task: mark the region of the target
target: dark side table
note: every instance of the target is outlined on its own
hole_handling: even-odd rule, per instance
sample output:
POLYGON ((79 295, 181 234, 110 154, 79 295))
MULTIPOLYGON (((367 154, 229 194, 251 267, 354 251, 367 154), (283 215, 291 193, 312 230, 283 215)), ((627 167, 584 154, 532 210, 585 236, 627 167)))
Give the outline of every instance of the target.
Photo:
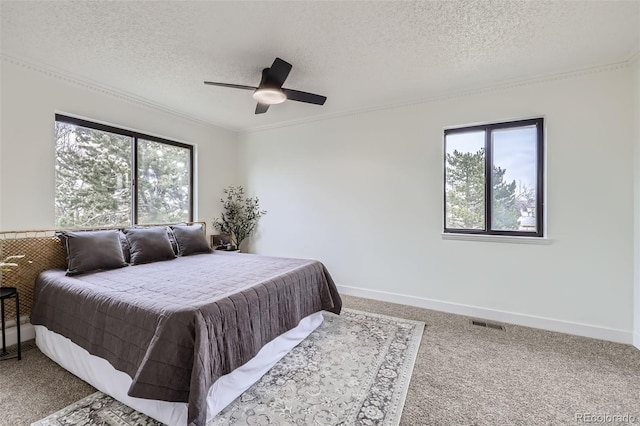
POLYGON ((17 337, 17 359, 21 361, 21 343, 20 324, 19 301, 19 295, 17 289, 14 287, 0 287, 0 294, 1 312, 0 312, 2 319, 2 354, 0 354, 2 360, 12 358, 14 357, 3 358, 7 354, 6 347, 5 322, 5 300, 14 298, 15 302, 17 337))

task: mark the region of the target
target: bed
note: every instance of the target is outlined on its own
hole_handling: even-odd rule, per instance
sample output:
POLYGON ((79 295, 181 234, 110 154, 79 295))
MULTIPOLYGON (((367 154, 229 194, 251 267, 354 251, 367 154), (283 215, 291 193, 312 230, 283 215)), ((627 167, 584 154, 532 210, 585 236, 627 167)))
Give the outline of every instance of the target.
POLYGON ((60 269, 46 270, 36 280, 31 320, 36 329, 38 346, 49 357, 94 386, 124 403, 166 424, 202 426, 254 382, 321 323, 323 310, 340 313, 341 301, 330 275, 319 261, 217 252, 179 256, 175 259, 70 276, 60 269))

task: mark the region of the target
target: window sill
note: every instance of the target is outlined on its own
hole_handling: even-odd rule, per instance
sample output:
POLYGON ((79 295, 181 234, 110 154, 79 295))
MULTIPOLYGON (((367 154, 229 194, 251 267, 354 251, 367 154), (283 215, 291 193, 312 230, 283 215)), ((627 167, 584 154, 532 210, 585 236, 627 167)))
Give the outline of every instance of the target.
POLYGON ((534 245, 547 245, 552 243, 552 241, 546 237, 509 236, 499 235, 461 234, 451 233, 441 233, 442 240, 452 240, 475 241, 502 243, 531 244, 534 245))

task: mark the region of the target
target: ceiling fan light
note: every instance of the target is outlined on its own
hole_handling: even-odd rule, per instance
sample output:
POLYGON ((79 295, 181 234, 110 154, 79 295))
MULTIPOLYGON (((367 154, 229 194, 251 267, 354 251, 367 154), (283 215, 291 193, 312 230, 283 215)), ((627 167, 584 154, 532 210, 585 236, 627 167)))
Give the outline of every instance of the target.
POLYGON ((277 89, 269 88, 261 88, 263 89, 258 89, 253 93, 253 97, 257 102, 270 105, 282 103, 287 99, 285 94, 281 91, 277 89))

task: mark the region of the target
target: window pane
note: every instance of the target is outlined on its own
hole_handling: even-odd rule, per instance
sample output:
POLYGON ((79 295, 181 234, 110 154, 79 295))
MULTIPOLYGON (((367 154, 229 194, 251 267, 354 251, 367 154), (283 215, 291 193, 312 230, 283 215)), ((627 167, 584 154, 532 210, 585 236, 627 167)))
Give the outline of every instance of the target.
POLYGON ((55 133, 56 137, 55 226, 59 228, 123 225, 130 223, 131 213, 131 148, 132 138, 116 134, 56 121, 55 133))
POLYGON ((491 230, 507 230, 536 232, 536 217, 537 153, 537 129, 535 125, 523 127, 493 130, 491 136, 493 164, 492 171, 492 198, 491 202, 492 214, 491 230))
POLYGON ((476 229, 481 230, 485 228, 485 197, 484 156, 485 132, 480 130, 475 132, 447 134, 445 139, 446 155, 445 171, 446 179, 446 228, 457 229, 476 229))
POLYGON ((138 140, 138 223, 144 224, 159 223, 170 223, 190 220, 190 159, 191 149, 145 140, 138 140))

